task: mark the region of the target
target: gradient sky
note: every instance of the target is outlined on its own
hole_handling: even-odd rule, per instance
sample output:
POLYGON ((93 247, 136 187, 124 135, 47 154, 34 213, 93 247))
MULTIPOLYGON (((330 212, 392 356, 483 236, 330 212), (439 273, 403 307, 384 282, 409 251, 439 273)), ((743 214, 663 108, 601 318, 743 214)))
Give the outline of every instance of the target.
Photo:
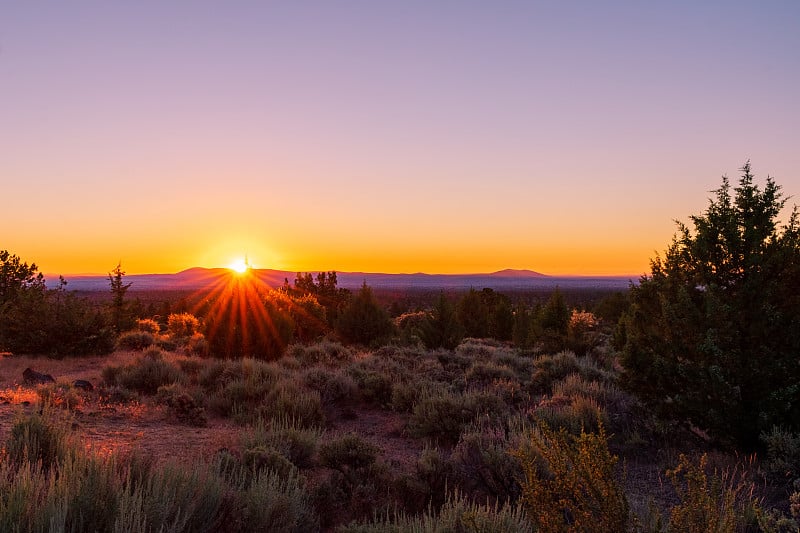
POLYGON ((0 4, 0 245, 52 274, 106 273, 120 260, 128 273, 174 272, 193 266, 224 266, 246 253, 256 267, 301 270, 465 273, 524 267, 550 274, 642 274, 657 251, 663 251, 675 230, 674 221, 702 211, 724 173, 734 181, 747 158, 759 179, 771 174, 788 195, 800 195, 800 1, 542 2, 405 1, 401 2, 265 2, 216 2, 4 2, 0 4))

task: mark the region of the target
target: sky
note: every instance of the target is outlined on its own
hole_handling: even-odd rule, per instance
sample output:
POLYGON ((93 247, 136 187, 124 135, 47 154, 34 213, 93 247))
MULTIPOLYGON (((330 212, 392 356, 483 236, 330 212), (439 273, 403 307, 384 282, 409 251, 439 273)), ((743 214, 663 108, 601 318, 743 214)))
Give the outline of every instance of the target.
POLYGON ((800 3, 793 1, 554 2, 478 1, 107 2, 69 2, 0 2, 0 246, 50 274, 108 273, 120 260, 126 273, 170 273, 196 266, 223 267, 247 255, 252 266, 294 271, 477 273, 518 267, 555 275, 639 275, 649 270, 649 260, 668 246, 678 221, 703 211, 724 174, 734 182, 748 159, 760 183, 770 174, 789 197, 800 193, 800 3))

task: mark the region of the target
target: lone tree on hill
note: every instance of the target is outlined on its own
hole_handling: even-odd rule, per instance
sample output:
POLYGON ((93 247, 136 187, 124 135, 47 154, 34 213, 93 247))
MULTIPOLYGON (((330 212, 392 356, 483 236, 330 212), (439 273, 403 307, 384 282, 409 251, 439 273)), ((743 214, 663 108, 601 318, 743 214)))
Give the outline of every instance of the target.
POLYGON ((116 332, 119 333, 128 327, 132 325, 132 320, 127 311, 127 307, 125 299, 126 292, 130 287, 132 283, 124 283, 123 278, 125 274, 121 267, 121 262, 108 274, 112 296, 111 308, 112 316, 112 324, 116 332))
POLYGON ((797 358, 800 351, 800 229, 796 207, 786 224, 780 227, 777 218, 785 203, 779 187, 769 176, 763 189, 755 184, 749 162, 743 166, 738 186, 732 189, 726 177, 703 215, 691 216, 693 230, 678 222, 678 232, 663 257, 651 261, 651 275, 642 277, 639 285, 631 288, 631 305, 620 321, 620 336, 623 346, 624 381, 628 388, 661 414, 688 421, 723 441, 733 441, 749 449, 756 446, 760 432, 777 425, 800 430, 800 365, 797 358))

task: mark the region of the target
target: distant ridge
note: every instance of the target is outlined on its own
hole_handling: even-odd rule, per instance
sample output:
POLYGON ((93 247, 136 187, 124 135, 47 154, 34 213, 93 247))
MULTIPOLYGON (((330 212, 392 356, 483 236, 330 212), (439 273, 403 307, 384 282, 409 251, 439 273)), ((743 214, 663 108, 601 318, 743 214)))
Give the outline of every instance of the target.
MULTIPOLYGON (((559 286, 563 288, 604 288, 626 290, 634 279, 630 276, 594 276, 590 277, 572 276, 549 276, 531 270, 506 269, 485 274, 396 274, 353 272, 337 272, 338 286, 355 290, 365 282, 373 288, 393 289, 456 290, 491 288, 498 290, 514 290, 537 289, 559 286)), ((228 268, 213 268, 193 267, 174 274, 146 274, 125 276, 125 283, 132 283, 130 291, 159 290, 195 290, 208 288, 225 281, 233 273, 228 268)), ((102 291, 109 290, 108 276, 67 276, 67 290, 90 291, 102 291)), ((286 279, 292 285, 297 273, 292 271, 265 269, 255 269, 250 273, 266 285, 275 288, 280 287, 286 279)), ((57 276, 47 277, 49 286, 57 287, 57 276)))
POLYGON ((529 270, 521 269, 505 269, 490 274, 488 275, 495 277, 513 277, 520 278, 537 277, 535 278, 543 277, 547 277, 546 275, 541 273, 529 270))

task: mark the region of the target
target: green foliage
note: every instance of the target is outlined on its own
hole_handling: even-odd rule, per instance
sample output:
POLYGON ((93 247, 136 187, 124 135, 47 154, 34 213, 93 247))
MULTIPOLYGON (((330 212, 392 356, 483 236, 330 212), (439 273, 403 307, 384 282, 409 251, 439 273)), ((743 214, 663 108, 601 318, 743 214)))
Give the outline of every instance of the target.
POLYGON ((346 403, 355 399, 358 393, 358 386, 354 380, 349 376, 338 370, 331 370, 320 368, 311 368, 304 373, 303 378, 305 385, 311 389, 319 393, 323 404, 338 403, 346 403))
POLYGON ((242 445, 245 450, 260 448, 271 448, 277 450, 298 468, 307 468, 313 466, 319 440, 322 436, 322 431, 316 427, 310 427, 299 423, 295 420, 287 417, 268 420, 258 419, 251 429, 242 434, 242 445))
POLYGON ((479 416, 483 416, 488 420, 501 420, 508 416, 508 408, 502 400, 493 394, 481 392, 470 392, 463 394, 455 393, 445 390, 427 391, 414 406, 413 411, 408 423, 408 429, 411 434, 418 437, 425 437, 446 443, 455 444, 459 439, 464 428, 479 416))
POLYGON ((464 331, 456 315, 454 308, 443 292, 441 292, 432 311, 426 320, 422 323, 420 331, 420 337, 427 348, 432 349, 438 348, 453 349, 457 346, 463 337, 464 331))
POLYGON ((25 416, 17 415, 4 448, 9 460, 18 465, 26 461, 33 463, 39 463, 45 470, 49 470, 52 466, 65 459, 70 449, 70 445, 66 425, 62 420, 58 422, 51 418, 50 409, 45 409, 41 412, 25 416))
POLYGON ((86 301, 65 290, 67 282, 61 277, 58 289, 46 290, 44 280, 39 274, 29 281, 10 283, 6 281, 11 287, 5 290, 12 297, 0 305, 0 350, 6 350, 21 354, 44 354, 59 358, 67 356, 102 354, 110 352, 114 346, 114 337, 102 314, 98 312, 86 301))
POLYGON ((543 344, 543 350, 546 352, 556 351, 564 348, 566 338, 568 333, 571 313, 564 300, 561 292, 557 286, 547 302, 541 310, 536 318, 535 325, 535 329, 540 332, 539 339, 543 344))
POLYGON ((131 329, 135 323, 134 318, 125 299, 126 294, 132 283, 124 283, 123 278, 125 274, 121 267, 121 261, 108 275, 108 279, 110 283, 110 289, 112 294, 111 311, 111 323, 117 333, 131 329))
POLYGON ((335 469, 343 473, 346 477, 355 479, 364 471, 370 467, 376 462, 378 450, 375 446, 369 443, 356 433, 348 433, 334 438, 322 444, 319 449, 320 461, 322 465, 335 469))
POLYGON ((768 474, 777 481, 787 483, 800 479, 800 434, 794 433, 778 427, 774 427, 768 432, 763 432, 759 438, 766 449, 766 469, 768 474))
POLYGON ((533 363, 534 369, 531 378, 531 385, 535 393, 550 393, 554 384, 572 374, 577 374, 586 380, 612 382, 616 380, 612 373, 599 367, 595 361, 587 357, 577 357, 574 353, 566 351, 551 355, 544 355, 535 359, 533 363))
POLYGON ((608 451, 607 437, 601 425, 597 433, 582 433, 577 437, 573 437, 563 430, 554 431, 545 425, 541 425, 538 432, 531 433, 530 447, 521 447, 513 453, 520 460, 524 473, 521 502, 528 516, 541 531, 556 532, 577 532, 590 531, 613 533, 627 530, 629 515, 628 505, 623 491, 614 474, 614 467, 618 459, 608 451))
POLYGON ((726 177, 703 215, 691 216, 694 231, 682 224, 662 260, 659 256, 651 262, 651 273, 631 289, 631 306, 622 319, 619 340, 624 346, 622 358, 625 385, 661 415, 689 421, 722 440, 732 440, 746 447, 755 447, 759 434, 778 424, 796 432, 800 427, 800 403, 794 401, 800 391, 800 367, 795 359, 800 348, 800 302, 794 289, 800 282, 800 226, 795 211, 786 226, 778 227, 777 217, 785 202, 778 186, 769 177, 763 190, 754 183, 749 164, 744 165, 738 187, 732 190, 726 177))
POLYGON ((289 418, 302 427, 317 427, 323 425, 325 418, 320 395, 315 391, 304 390, 296 379, 280 381, 267 395, 262 404, 257 407, 256 412, 258 416, 275 419, 289 418))
POLYGON ((534 341, 533 328, 533 316, 528 308, 524 305, 520 303, 515 306, 513 313, 512 340, 515 346, 521 349, 527 349, 532 347, 534 341))
POLYGON ((471 287, 469 292, 461 298, 456 309, 458 319, 464 331, 465 337, 484 338, 490 337, 500 340, 511 340, 513 325, 513 315, 510 303, 507 297, 494 291, 490 288, 485 288, 479 292, 471 287))
POLYGON ((346 342, 370 345, 389 338, 393 332, 393 325, 387 312, 378 303, 374 296, 370 287, 364 282, 361 288, 340 312, 335 325, 336 331, 346 342))
POLYGON ((8 302, 13 301, 20 291, 30 288, 44 289, 44 278, 35 263, 29 264, 23 261, 17 256, 12 254, 6 250, 0 250, 0 309, 8 302))
POLYGON ((454 473, 454 479, 462 491, 471 496, 477 501, 484 501, 488 498, 501 502, 513 502, 521 495, 519 480, 522 476, 522 469, 518 460, 510 454, 511 446, 508 433, 504 428, 493 425, 478 424, 465 430, 455 447, 450 460, 454 473))
POLYGON ((284 286, 284 292, 292 296, 299 296, 312 295, 324 309, 328 327, 334 327, 340 310, 350 298, 350 290, 337 287, 337 275, 335 271, 328 272, 318 272, 315 283, 312 273, 297 273, 293 288, 288 285, 287 279, 284 286))

